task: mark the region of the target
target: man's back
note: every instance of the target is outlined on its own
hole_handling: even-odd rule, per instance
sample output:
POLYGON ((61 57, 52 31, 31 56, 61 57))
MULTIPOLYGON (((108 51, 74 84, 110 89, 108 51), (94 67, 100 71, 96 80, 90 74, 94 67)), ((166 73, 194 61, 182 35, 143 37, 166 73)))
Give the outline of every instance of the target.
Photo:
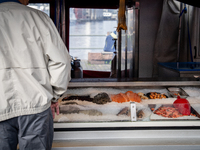
POLYGON ((0 3, 0 69, 0 82, 1 80, 0 89, 0 121, 8 119, 17 116, 41 112, 50 107, 52 98, 58 96, 66 91, 69 80, 70 80, 71 58, 54 25, 50 18, 44 13, 20 4, 12 2, 0 3))

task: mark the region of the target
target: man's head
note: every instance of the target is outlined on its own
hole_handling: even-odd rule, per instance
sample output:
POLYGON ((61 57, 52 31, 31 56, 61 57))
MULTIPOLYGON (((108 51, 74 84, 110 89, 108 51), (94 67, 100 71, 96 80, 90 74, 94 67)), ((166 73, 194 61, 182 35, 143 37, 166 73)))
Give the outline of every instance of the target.
POLYGON ((22 4, 27 5, 28 5, 29 1, 30 0, 19 0, 22 4))

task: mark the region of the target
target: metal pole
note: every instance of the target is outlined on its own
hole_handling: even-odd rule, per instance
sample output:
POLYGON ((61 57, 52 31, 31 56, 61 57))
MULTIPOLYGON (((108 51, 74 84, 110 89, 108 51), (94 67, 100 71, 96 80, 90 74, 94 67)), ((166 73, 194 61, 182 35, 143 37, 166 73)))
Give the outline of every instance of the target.
MULTIPOLYGON (((127 39, 127 34, 126 34, 125 35, 125 39, 126 37, 125 42, 125 78, 129 77, 128 76, 127 69, 127 43, 128 37, 127 39)), ((126 30, 125 32, 126 33, 126 30)))
MULTIPOLYGON (((178 40, 177 53, 177 62, 179 62, 180 52, 180 46, 181 32, 181 21, 182 23, 181 19, 182 21, 182 16, 180 16, 179 19, 179 29, 178 40)), ((182 7, 182 3, 180 3, 180 13, 181 15, 182 7)))
POLYGON ((60 7, 60 0, 56 0, 56 26, 59 33, 60 33, 60 10, 61 12, 60 7))
POLYGON ((129 76, 129 78, 138 78, 139 76, 139 2, 136 2, 135 5, 135 15, 134 13, 135 17, 134 15, 135 19, 135 23, 132 25, 135 26, 135 36, 133 46, 132 56, 131 65, 129 76))
POLYGON ((63 40, 63 41, 66 45, 66 23, 65 25, 66 19, 66 11, 65 0, 62 0, 61 16, 61 36, 63 40))
POLYGON ((118 62, 117 74, 117 78, 121 78, 121 28, 120 31, 118 33, 118 56, 117 61, 118 59, 117 64, 118 62))

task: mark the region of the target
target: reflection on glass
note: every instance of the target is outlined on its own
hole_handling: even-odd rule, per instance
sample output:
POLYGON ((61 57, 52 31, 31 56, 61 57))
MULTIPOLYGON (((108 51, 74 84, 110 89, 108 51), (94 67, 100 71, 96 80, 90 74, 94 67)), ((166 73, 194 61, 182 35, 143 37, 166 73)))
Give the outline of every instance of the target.
POLYGON ((50 16, 50 7, 49 3, 29 3, 29 5, 28 6, 32 8, 37 9, 44 12, 45 13, 49 16, 50 16))
POLYGON ((107 33, 111 33, 115 31, 116 31, 117 23, 117 9, 90 9, 74 8, 70 8, 70 28, 69 51, 71 56, 76 57, 81 60, 81 64, 84 70, 106 71, 110 71, 111 67, 111 62, 113 54, 113 52, 105 52, 104 49, 106 42, 107 33))

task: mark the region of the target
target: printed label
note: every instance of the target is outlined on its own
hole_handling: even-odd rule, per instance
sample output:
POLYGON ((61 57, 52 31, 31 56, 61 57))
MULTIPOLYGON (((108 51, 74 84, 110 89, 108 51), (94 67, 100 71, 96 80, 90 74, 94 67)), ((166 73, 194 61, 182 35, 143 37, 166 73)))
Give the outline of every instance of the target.
POLYGON ((136 105, 133 101, 133 103, 131 103, 131 121, 137 121, 136 109, 136 105))

